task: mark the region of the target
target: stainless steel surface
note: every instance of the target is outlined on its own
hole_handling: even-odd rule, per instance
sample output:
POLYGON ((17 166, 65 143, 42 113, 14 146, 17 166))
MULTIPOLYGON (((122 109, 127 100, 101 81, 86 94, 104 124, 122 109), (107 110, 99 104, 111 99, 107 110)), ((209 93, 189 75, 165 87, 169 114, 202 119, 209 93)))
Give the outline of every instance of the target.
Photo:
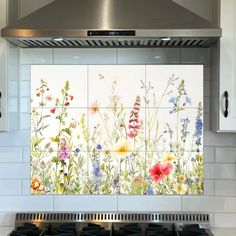
POLYGON ((90 39, 92 38, 79 38, 63 39, 59 41, 54 40, 49 38, 37 38, 33 39, 14 39, 12 43, 17 44, 21 47, 26 48, 71 48, 75 47, 80 48, 90 48, 92 47, 97 48, 101 47, 105 48, 114 47, 120 48, 125 47, 180 47, 207 47, 213 43, 216 40, 212 38, 211 39, 207 38, 194 38, 196 39, 188 38, 172 38, 168 41, 164 41, 160 38, 156 39, 156 38, 151 39, 141 38, 96 38, 90 39))
MULTIPOLYGON (((136 33, 130 38, 142 38, 158 40, 162 37, 181 38, 187 37, 193 40, 201 38, 211 38, 215 40, 221 36, 221 29, 211 24, 207 21, 170 0, 101 0, 97 1, 93 0, 57 0, 44 7, 8 26, 2 29, 1 34, 17 45, 22 46, 21 40, 34 40, 43 41, 47 40, 50 44, 39 46, 42 47, 53 47, 50 42, 54 38, 61 37, 67 40, 78 39, 83 40, 83 38, 92 39, 108 38, 117 40, 117 35, 108 35, 101 37, 87 35, 89 30, 110 30, 114 31, 121 30, 132 30, 136 33)), ((125 41, 128 37, 119 35, 121 41, 125 41)), ((69 47, 79 47, 73 44, 69 47)), ((56 47, 65 47, 65 45, 59 45, 56 47)), ((37 47, 37 45, 31 46, 28 47, 37 47)), ((129 45, 130 48, 135 45, 129 45)), ((157 46, 162 48, 162 45, 157 46)))
POLYGON ((209 215, 204 213, 203 214, 199 213, 172 213, 166 212, 164 213, 151 213, 147 214, 141 213, 16 213, 16 226, 23 222, 44 223, 51 223, 55 222, 57 223, 64 222, 62 223, 71 222, 114 222, 118 222, 123 223, 132 222, 149 223, 153 222, 170 223, 193 223, 204 224, 209 225, 209 215))

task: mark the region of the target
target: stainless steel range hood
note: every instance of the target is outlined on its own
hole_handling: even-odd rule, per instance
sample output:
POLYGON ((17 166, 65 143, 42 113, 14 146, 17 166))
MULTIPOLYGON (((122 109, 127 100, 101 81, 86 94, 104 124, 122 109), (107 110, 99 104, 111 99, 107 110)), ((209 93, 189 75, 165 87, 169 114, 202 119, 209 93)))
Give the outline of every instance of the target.
POLYGON ((56 0, 48 5, 19 20, 13 25, 9 25, 1 30, 1 35, 13 43, 21 47, 28 47, 32 48, 37 47, 207 47, 216 41, 221 35, 221 29, 211 24, 207 21, 170 0, 56 0))

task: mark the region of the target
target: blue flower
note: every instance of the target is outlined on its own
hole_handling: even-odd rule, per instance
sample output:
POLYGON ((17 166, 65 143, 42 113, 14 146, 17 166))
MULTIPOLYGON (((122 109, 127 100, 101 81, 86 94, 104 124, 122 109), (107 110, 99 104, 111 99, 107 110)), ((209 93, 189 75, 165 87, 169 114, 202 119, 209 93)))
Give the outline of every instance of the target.
POLYGON ((187 184, 192 184, 194 182, 193 179, 189 178, 187 178, 186 181, 187 184))
POLYGON ((176 97, 172 97, 169 99, 169 103, 173 103, 174 107, 175 106, 177 105, 177 101, 176 97))
POLYGON ((192 105, 190 104, 192 104, 191 97, 190 99, 187 95, 185 98, 186 104, 192 105))
POLYGON ((99 143, 96 148, 99 150, 103 149, 102 148, 102 147, 99 143))
POLYGON ((102 176, 100 169, 100 167, 99 163, 95 162, 93 164, 93 176, 97 178, 102 176))
POLYGON ((75 150, 76 153, 79 153, 80 151, 81 150, 77 147, 75 150))
POLYGON ((149 186, 146 192, 146 195, 154 195, 154 191, 152 187, 150 186, 149 186))
POLYGON ((202 133, 203 125, 202 119, 198 116, 197 116, 195 124, 195 137, 197 138, 201 137, 202 133))

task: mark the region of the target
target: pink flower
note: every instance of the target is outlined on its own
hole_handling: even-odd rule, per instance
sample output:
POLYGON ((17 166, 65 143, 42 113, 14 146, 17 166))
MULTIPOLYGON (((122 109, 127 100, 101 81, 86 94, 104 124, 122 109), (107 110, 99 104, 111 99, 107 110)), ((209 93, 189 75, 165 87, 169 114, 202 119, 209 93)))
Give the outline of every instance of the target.
POLYGON ((138 95, 134 104, 133 110, 132 108, 130 117, 129 121, 129 125, 128 127, 129 129, 129 133, 127 135, 131 138, 133 138, 138 135, 138 132, 141 127, 139 118, 140 104, 140 98, 138 95))
POLYGON ((74 96, 71 95, 69 96, 71 101, 74 99, 74 96))
POLYGON ((60 147, 58 153, 58 155, 61 161, 65 161, 65 160, 70 158, 70 152, 71 154, 70 147, 67 145, 66 140, 65 138, 61 138, 60 143, 60 147))
POLYGON ((54 107, 55 108, 51 108, 50 111, 52 114, 55 114, 56 108, 54 107))
POLYGON ((50 102, 51 100, 52 102, 52 95, 47 95, 46 98, 46 100, 50 102))
POLYGON ((155 165, 149 170, 149 172, 154 182, 158 183, 159 182, 163 180, 165 176, 168 176, 171 172, 172 168, 173 170, 173 165, 170 163, 163 164, 159 163, 155 165))

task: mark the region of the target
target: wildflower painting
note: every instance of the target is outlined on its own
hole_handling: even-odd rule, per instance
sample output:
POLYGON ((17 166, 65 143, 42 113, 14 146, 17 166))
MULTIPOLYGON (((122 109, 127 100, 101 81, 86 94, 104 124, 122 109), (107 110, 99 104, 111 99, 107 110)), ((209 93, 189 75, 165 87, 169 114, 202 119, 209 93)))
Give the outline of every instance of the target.
POLYGON ((31 194, 130 194, 151 195, 174 194, 203 194, 203 66, 199 65, 62 65, 32 65, 31 70, 31 194))

